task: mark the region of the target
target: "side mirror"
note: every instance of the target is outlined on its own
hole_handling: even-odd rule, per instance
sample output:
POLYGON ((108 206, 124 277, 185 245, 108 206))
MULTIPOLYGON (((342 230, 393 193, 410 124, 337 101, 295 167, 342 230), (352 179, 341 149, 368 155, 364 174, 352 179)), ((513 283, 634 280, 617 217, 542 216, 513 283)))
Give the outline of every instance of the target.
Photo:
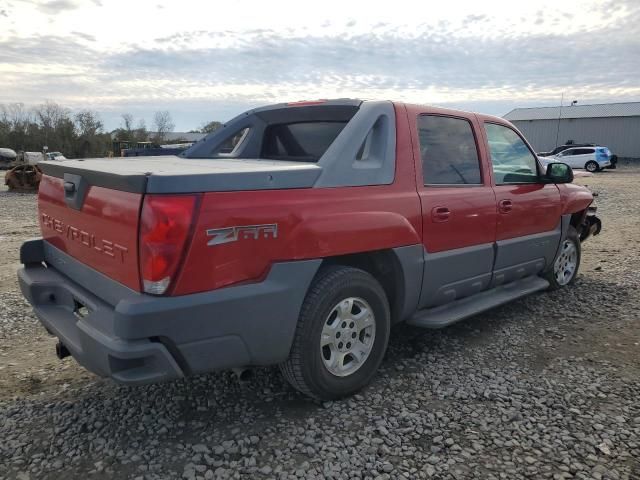
POLYGON ((547 165, 545 177, 551 183, 571 183, 574 177, 573 172, 570 166, 564 163, 558 162, 552 162, 547 165))

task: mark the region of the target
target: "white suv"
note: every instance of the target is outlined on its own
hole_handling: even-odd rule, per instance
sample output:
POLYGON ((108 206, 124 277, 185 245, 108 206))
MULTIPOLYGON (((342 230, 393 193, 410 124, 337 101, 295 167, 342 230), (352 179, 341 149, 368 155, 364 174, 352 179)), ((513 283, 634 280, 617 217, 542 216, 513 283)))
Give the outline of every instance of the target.
POLYGON ((569 148, 560 152, 552 157, 545 157, 545 160, 558 161, 565 163, 573 168, 584 169, 590 172, 595 172, 611 165, 611 159, 612 155, 610 151, 607 147, 597 146, 592 147, 577 147, 569 148))

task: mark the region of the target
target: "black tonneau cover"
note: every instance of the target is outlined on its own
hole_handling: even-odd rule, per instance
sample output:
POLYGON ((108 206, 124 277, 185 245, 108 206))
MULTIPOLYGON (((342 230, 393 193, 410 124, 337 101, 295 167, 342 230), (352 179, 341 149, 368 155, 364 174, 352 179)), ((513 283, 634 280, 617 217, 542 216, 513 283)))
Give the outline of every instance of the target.
POLYGON ((200 192, 308 188, 312 187, 322 171, 322 167, 316 164, 296 162, 258 159, 192 159, 173 156, 158 156, 154 157, 112 158, 58 161, 46 161, 39 164, 45 174, 63 179, 65 174, 80 175, 88 184, 123 191, 139 193, 195 193, 200 192))

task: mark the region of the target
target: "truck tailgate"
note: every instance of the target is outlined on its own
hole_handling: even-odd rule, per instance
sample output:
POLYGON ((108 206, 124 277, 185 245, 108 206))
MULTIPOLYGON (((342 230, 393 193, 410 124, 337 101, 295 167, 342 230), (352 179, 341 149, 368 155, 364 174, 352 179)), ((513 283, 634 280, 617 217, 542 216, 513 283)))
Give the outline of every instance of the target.
POLYGON ((65 198, 64 179, 43 175, 40 185, 38 197, 39 221, 43 239, 79 261, 136 291, 140 290, 137 241, 139 213, 143 196, 141 193, 126 192, 98 186, 89 186, 81 206, 78 210, 67 204, 65 198))

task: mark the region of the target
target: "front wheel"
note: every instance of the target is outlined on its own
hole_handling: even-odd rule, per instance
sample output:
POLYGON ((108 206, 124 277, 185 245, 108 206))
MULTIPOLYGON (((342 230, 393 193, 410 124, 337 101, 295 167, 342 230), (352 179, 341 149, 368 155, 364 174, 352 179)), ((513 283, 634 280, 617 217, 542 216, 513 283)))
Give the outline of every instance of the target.
POLYGON ((577 231, 570 225, 567 236, 563 241, 554 262, 553 267, 547 274, 545 278, 549 281, 551 290, 559 289, 573 283, 576 279, 580 264, 581 256, 581 245, 577 231))
POLYGON ((390 313, 388 301, 383 289, 374 277, 362 270, 343 266, 331 266, 320 271, 309 290, 303 304, 292 348, 289 357, 280 367, 282 374, 292 386, 306 395, 323 400, 332 400, 353 394, 369 383, 383 359, 387 346, 390 328, 390 313))
POLYGON ((598 163, 592 160, 593 161, 588 161, 585 165, 585 169, 589 172, 593 173, 598 171, 599 170, 599 166, 598 163))

